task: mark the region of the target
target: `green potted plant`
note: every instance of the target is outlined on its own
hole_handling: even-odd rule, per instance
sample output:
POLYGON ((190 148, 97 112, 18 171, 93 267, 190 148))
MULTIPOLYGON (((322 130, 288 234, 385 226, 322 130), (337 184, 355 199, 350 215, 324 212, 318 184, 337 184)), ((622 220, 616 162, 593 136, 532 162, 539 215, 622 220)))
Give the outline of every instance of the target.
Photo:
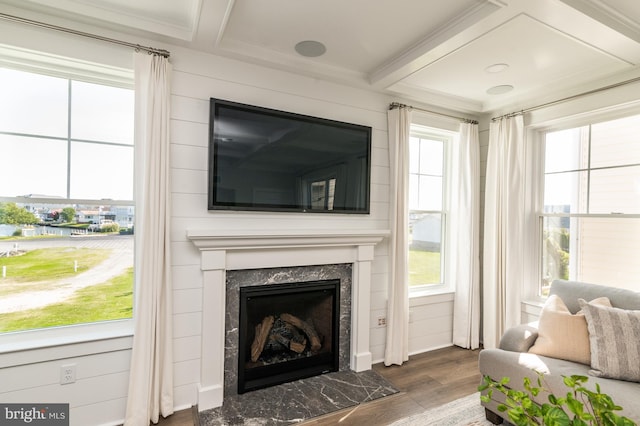
POLYGON ((510 421, 518 426, 542 425, 549 426, 576 426, 581 425, 614 426, 629 426, 637 424, 633 421, 614 412, 619 411, 623 408, 616 405, 610 396, 600 391, 600 386, 596 383, 596 391, 589 390, 584 385, 588 380, 587 376, 573 375, 568 377, 563 375, 564 383, 568 389, 566 395, 559 397, 554 395, 545 387, 542 373, 538 373, 537 386, 534 386, 528 377, 524 377, 524 391, 507 388, 510 379, 506 376, 498 382, 485 375, 482 383, 477 390, 487 392, 480 395, 483 402, 493 401, 498 403, 497 409, 501 412, 507 412, 510 421), (504 403, 492 399, 494 390, 506 395, 504 403), (533 399, 543 393, 548 393, 548 402, 540 404, 533 399))

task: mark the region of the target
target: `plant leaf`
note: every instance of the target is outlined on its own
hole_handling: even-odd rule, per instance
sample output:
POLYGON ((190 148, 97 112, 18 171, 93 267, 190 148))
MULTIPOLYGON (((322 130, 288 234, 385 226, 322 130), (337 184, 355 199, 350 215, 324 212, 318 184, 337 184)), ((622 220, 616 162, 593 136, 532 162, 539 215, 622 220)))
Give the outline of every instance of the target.
POLYGON ((545 426, 571 426, 572 422, 568 415, 561 409, 557 407, 551 407, 544 416, 543 419, 545 426))

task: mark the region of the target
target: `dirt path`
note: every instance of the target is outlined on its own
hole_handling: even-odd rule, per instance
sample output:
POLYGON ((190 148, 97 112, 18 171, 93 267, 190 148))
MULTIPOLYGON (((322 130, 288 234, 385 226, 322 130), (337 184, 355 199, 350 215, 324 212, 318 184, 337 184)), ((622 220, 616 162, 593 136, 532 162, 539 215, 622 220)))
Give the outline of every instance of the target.
POLYGON ((37 248, 56 246, 65 247, 73 246, 79 247, 107 248, 112 249, 111 256, 97 266, 76 276, 51 283, 52 289, 46 290, 25 292, 9 296, 1 297, 0 302, 0 314, 39 308, 56 303, 63 302, 73 295, 76 290, 103 283, 112 278, 121 274, 128 268, 133 266, 133 238, 115 237, 76 239, 65 239, 58 241, 27 241, 19 243, 22 249, 31 250, 37 248))

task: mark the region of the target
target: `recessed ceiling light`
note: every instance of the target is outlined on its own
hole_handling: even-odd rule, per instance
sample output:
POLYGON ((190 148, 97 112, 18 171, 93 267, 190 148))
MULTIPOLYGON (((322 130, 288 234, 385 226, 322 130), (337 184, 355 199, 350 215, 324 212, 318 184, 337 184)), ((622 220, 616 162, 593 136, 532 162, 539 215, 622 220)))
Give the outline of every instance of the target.
POLYGON ((487 89, 486 93, 492 95, 497 95, 506 93, 514 89, 514 86, 510 85, 498 85, 487 89))
POLYGON ((485 72, 490 73, 499 73, 504 71, 509 68, 509 65, 505 63, 496 63, 485 68, 485 72))
POLYGON ((305 40, 307 41, 302 41, 296 44, 295 47, 296 52, 301 55, 307 57, 317 57, 323 55, 326 51, 325 45, 320 42, 312 40, 305 40))

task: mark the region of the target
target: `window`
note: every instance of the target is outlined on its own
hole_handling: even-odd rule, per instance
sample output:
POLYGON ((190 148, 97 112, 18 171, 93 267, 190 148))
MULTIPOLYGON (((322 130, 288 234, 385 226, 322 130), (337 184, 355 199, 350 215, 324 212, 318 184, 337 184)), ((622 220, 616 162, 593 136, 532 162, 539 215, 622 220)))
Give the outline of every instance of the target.
POLYGON ((431 289, 438 285, 444 285, 444 276, 446 221, 445 204, 446 172, 447 157, 446 152, 451 139, 451 134, 419 126, 412 126, 410 142, 409 189, 409 285, 411 291, 431 289))
POLYGON ((640 247, 640 135, 640 114, 610 121, 589 124, 584 126, 544 133, 544 179, 543 210, 540 216, 542 251, 540 295, 545 295, 552 280, 558 278, 597 283, 638 290, 637 279, 640 274, 640 265, 636 260, 640 247))
POLYGON ((334 202, 336 178, 330 178, 320 181, 311 182, 311 202, 310 204, 312 209, 327 210, 333 210, 334 202))
POLYGON ((0 221, 0 333, 13 332, 132 318, 135 207, 133 200, 133 90, 129 87, 102 84, 0 67, 0 221))

